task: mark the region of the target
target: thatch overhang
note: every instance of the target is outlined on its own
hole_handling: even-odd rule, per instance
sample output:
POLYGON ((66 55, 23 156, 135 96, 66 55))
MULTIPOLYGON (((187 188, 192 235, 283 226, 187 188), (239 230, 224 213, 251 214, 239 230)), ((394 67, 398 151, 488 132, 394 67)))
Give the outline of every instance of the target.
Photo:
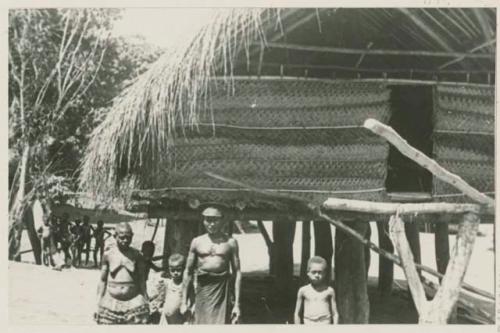
MULTIPOLYGON (((286 207, 268 198, 223 184, 206 184, 207 178, 200 178, 197 185, 191 183, 204 168, 185 173, 185 168, 176 168, 183 146, 202 145, 204 140, 226 140, 236 133, 245 145, 268 143, 271 137, 279 152, 271 152, 264 159, 279 161, 279 154, 287 151, 285 145, 306 135, 306 141, 322 135, 320 147, 337 137, 349 151, 357 139, 364 160, 349 159, 350 165, 325 165, 331 172, 346 173, 341 179, 348 179, 347 184, 322 182, 317 169, 307 171, 311 176, 310 185, 303 188, 307 200, 321 199, 325 196, 343 196, 379 200, 385 165, 381 165, 372 185, 367 182, 352 185, 352 178, 366 180, 374 165, 367 164, 361 178, 351 177, 352 165, 360 166, 367 160, 376 162, 386 155, 387 146, 361 129, 361 125, 352 112, 357 96, 350 96, 364 86, 375 95, 384 96, 386 84, 436 84, 443 81, 453 81, 446 86, 469 86, 488 91, 488 105, 494 77, 495 59, 495 27, 496 13, 494 9, 426 8, 424 9, 244 9, 222 10, 215 15, 213 20, 184 44, 166 54, 115 100, 112 110, 93 134, 82 169, 82 185, 97 195, 115 195, 118 189, 132 189, 136 199, 162 206, 186 204, 195 208, 199 200, 223 202, 231 206, 286 207), (289 115, 296 124, 268 124, 269 118, 263 117, 262 123, 248 124, 249 118, 241 120, 237 113, 224 113, 224 100, 237 104, 239 81, 246 86, 267 81, 278 82, 267 91, 278 91, 289 84, 302 87, 291 92, 278 94, 285 103, 304 87, 313 90, 312 99, 328 84, 337 85, 341 91, 349 91, 346 104, 340 106, 340 112, 346 112, 346 124, 338 115, 328 118, 329 124, 315 123, 322 117, 316 116, 310 123, 298 116, 289 115), (374 160, 367 157, 374 146, 383 151, 374 160), (279 126, 302 131, 283 136, 287 129, 276 130, 279 126), (349 142, 349 137, 355 137, 354 142, 349 142), (377 196, 369 197, 378 190, 377 196)), ((273 170, 282 170, 274 164, 266 167, 264 161, 253 168, 250 162, 247 166, 250 184, 273 190, 297 191, 297 184, 292 188, 255 183, 259 176, 273 170)), ((370 116, 387 123, 387 100, 380 100, 376 109, 368 96, 364 103, 355 107, 364 117, 370 116)), ((261 92, 240 104, 250 110, 266 91, 261 92)), ((226 163, 218 165, 211 162, 206 171, 226 170, 226 176, 232 175, 226 163)), ((262 112, 273 113, 270 100, 262 112)), ((183 159, 186 168, 195 161, 183 159)), ((294 170, 282 177, 293 179, 294 170)), ((209 152, 226 156, 228 151, 209 152)), ((330 150, 331 157, 342 153, 330 150)), ((228 107, 235 111, 238 105, 232 104, 228 107)), ((311 162, 310 168, 319 167, 311 162)), ((234 164, 233 170, 242 167, 234 164)))

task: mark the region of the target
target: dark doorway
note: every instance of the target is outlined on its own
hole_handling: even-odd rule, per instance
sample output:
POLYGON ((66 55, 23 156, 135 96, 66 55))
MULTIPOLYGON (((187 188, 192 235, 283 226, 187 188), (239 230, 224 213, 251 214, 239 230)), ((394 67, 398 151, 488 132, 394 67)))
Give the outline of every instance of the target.
MULTIPOLYGON (((427 156, 432 157, 432 135, 433 93, 432 86, 391 86, 391 95, 390 99, 392 114, 389 125, 397 131, 411 145, 426 154, 427 156)), ((388 172, 386 182, 386 187, 388 192, 431 192, 432 182, 432 177, 431 173, 403 155, 391 145, 388 160, 388 172)))

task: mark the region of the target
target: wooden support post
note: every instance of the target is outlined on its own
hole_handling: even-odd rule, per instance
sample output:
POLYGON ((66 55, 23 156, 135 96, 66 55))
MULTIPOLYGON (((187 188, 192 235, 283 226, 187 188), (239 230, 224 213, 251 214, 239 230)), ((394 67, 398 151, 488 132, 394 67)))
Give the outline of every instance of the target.
POLYGON ((327 281, 330 281, 331 277, 331 273, 333 253, 333 243, 330 224, 320 220, 320 221, 313 221, 314 228, 315 244, 315 248, 314 255, 319 256, 323 258, 327 261, 327 281))
MULTIPOLYGON (((421 264, 421 254, 420 237, 419 226, 417 222, 413 222, 409 223, 408 222, 404 224, 405 234, 407 238, 410 248, 412 252, 415 264, 421 264)), ((418 270, 420 276, 420 272, 419 268, 418 270)))
POLYGON ((398 217, 391 217, 390 224, 390 234, 401 261, 419 316, 419 323, 436 324, 446 324, 458 300, 462 283, 467 269, 477 233, 479 222, 479 218, 477 214, 473 213, 465 213, 459 227, 456 243, 446 273, 442 279, 442 283, 432 301, 427 301, 423 286, 418 275, 410 248, 403 231, 404 229, 402 220, 398 217))
POLYGON ((430 158, 420 151, 410 145, 392 128, 374 119, 367 119, 364 123, 364 127, 370 130, 374 133, 381 136, 391 143, 394 147, 404 155, 431 172, 434 176, 458 189, 463 193, 472 199, 487 206, 491 212, 494 212, 495 200, 474 188, 457 175, 450 172, 441 166, 434 160, 430 158))
MULTIPOLYGON (((338 228, 335 235, 335 275, 336 297, 337 305, 340 317, 340 323, 357 324, 369 323, 369 302, 367 288, 366 268, 364 256, 364 246, 353 237, 338 228)), ((346 223, 351 228, 362 235, 366 235, 367 222, 357 222, 346 223)))
MULTIPOLYGON (((390 295, 392 291, 393 284, 394 268, 394 262, 379 254, 379 269, 378 288, 379 292, 383 295, 390 295)), ((377 221, 378 236, 379 244, 380 248, 390 253, 393 253, 394 249, 392 242, 389 237, 389 230, 387 221, 377 221)))
POLYGON ((435 247, 436 263, 437 271, 442 274, 444 274, 448 265, 450 257, 449 242, 449 230, 447 221, 442 223, 435 223, 434 227, 435 239, 435 247))
POLYGON ((165 230, 164 246, 163 253, 164 256, 162 265, 165 269, 168 265, 168 258, 171 254, 178 253, 187 256, 192 239, 198 235, 199 235, 199 220, 189 220, 173 219, 173 218, 168 220, 165 230))
POLYGON ((294 239, 296 222, 288 219, 281 219, 273 221, 273 268, 275 278, 273 286, 274 299, 279 306, 284 312, 280 315, 287 317, 290 322, 295 295, 293 285, 293 243, 294 239))
MULTIPOLYGON (((369 247, 364 247, 365 253, 364 252, 365 260, 365 266, 366 276, 368 280, 368 277, 369 269, 371 261, 371 252, 369 247)), ((368 222, 365 237, 369 243, 371 240, 371 226, 368 222)))
MULTIPOLYGON (((438 272, 444 275, 449 262, 450 257, 449 240, 449 226, 447 222, 443 222, 434 224, 435 244, 436 267, 438 272)), ((457 323, 457 307, 455 306, 452 311, 449 320, 450 323, 457 323)), ((443 278, 439 278, 440 284, 443 278)))
POLYGON ((269 266, 269 274, 272 275, 274 274, 274 269, 273 265, 274 261, 273 249, 274 245, 270 237, 261 220, 257 221, 258 228, 265 241, 268 250, 269 266))
POLYGON ((301 258, 300 275, 301 281, 306 281, 307 279, 307 263, 310 257, 310 249, 311 243, 310 245, 311 240, 310 233, 311 225, 311 221, 302 221, 302 245, 301 258))

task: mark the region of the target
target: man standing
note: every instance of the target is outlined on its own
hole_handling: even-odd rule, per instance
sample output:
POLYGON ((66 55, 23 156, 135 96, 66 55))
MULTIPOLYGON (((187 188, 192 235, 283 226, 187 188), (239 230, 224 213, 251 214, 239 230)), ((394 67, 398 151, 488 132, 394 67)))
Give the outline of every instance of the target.
POLYGON ((132 230, 129 224, 124 222, 117 225, 115 230, 116 246, 113 247, 103 255, 101 267, 101 275, 99 283, 97 296, 98 300, 98 308, 95 318, 98 324, 146 324, 149 319, 149 305, 146 287, 146 280, 144 276, 145 267, 145 263, 143 258, 139 251, 130 246, 133 235, 132 230))
POLYGON ((208 207, 202 213, 204 219, 203 223, 207 233, 193 239, 190 248, 187 259, 183 282, 183 303, 181 307, 181 315, 187 311, 188 291, 193 275, 196 274, 194 324, 216 324, 237 323, 240 316, 240 302, 241 274, 238 244, 236 240, 223 232, 223 226, 222 215, 219 209, 212 207, 208 207), (230 298, 230 287, 231 273, 235 275, 234 292, 234 305, 231 311, 229 306, 230 298))

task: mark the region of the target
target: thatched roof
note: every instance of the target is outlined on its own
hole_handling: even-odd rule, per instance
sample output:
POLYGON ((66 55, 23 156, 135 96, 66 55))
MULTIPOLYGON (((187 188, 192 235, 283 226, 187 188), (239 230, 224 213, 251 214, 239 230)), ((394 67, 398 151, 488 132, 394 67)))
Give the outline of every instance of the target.
POLYGON ((210 97, 214 88, 232 93, 233 75, 292 76, 325 78, 392 77, 409 79, 461 81, 491 82, 494 71, 495 9, 446 9, 430 8, 423 9, 236 9, 219 11, 210 22, 182 45, 166 54, 114 101, 113 107, 106 118, 94 131, 82 167, 81 184, 93 193, 108 194, 125 183, 139 189, 147 178, 148 184, 154 181, 169 158, 169 148, 186 129, 197 127, 200 117, 210 115, 210 97), (223 83, 215 86, 211 83, 212 77, 223 77, 223 83))

